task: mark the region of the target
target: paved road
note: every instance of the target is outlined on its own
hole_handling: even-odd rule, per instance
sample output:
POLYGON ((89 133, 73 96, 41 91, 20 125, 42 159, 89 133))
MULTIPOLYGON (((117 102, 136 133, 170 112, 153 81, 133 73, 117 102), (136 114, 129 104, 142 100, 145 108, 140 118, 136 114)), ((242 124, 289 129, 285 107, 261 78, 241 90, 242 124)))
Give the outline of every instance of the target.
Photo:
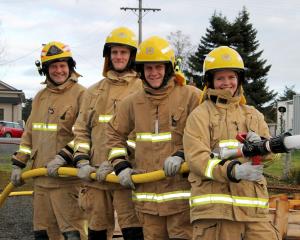
POLYGON ((32 196, 19 196, 17 197, 9 197, 6 201, 3 206, 0 210, 0 240, 15 240, 13 239, 22 240, 34 240, 33 234, 32 217, 32 196))

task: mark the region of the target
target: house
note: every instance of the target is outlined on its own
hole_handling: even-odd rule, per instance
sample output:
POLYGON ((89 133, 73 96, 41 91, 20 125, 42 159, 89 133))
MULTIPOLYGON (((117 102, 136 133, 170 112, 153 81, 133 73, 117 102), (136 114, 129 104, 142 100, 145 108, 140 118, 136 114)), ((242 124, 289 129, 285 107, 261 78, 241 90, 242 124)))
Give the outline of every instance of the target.
POLYGON ((22 104, 25 100, 25 95, 23 91, 15 88, 0 80, 0 120, 19 122, 22 120, 22 104))

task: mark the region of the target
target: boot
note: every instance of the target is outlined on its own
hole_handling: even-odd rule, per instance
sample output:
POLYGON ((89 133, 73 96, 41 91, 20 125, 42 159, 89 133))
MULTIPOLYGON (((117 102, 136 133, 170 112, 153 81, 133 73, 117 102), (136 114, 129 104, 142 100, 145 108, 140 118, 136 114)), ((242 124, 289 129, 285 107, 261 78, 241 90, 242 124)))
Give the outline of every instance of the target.
POLYGON ((34 231, 34 239, 37 240, 49 240, 49 238, 46 230, 40 230, 38 231, 34 231))
POLYGON ((143 228, 141 227, 130 227, 128 228, 123 228, 121 229, 123 236, 124 240, 144 240, 143 232, 143 228))
POLYGON ((80 237, 80 232, 76 230, 72 231, 64 232, 63 235, 65 240, 78 240, 82 239, 80 237))
POLYGON ((88 230, 88 240, 107 240, 107 230, 103 230, 97 231, 89 229, 88 230))

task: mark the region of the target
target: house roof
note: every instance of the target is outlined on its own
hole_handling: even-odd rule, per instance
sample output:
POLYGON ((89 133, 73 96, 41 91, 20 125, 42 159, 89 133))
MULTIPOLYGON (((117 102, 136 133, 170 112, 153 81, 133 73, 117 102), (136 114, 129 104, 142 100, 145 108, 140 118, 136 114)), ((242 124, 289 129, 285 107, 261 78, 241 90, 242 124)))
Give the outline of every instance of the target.
MULTIPOLYGON (((23 91, 21 90, 19 90, 0 80, 0 94, 3 93, 13 93, 18 95, 20 99, 21 100, 15 100, 12 102, 24 102, 25 100, 25 95, 23 91)), ((4 101, 3 102, 3 103, 7 103, 7 101, 13 101, 11 100, 6 100, 9 99, 5 97, 5 100, 2 96, 0 102, 4 101)))

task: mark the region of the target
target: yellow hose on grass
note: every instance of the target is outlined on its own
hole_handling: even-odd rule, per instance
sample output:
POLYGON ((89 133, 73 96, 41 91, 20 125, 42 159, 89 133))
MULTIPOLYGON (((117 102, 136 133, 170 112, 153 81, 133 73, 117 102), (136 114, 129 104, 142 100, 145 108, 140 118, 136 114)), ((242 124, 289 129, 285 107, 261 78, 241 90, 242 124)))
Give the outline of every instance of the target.
MULTIPOLYGON (((165 174, 163 170, 158 170, 152 172, 132 175, 132 179, 134 183, 145 183, 157 181, 161 180, 165 178, 166 178, 165 174)), ((47 174, 47 169, 45 168, 39 168, 31 170, 22 173, 22 178, 24 181, 30 178, 42 176, 46 176, 47 174)), ((7 198, 15 187, 11 182, 4 188, 4 189, 0 196, 0 208, 1 208, 7 198)), ((78 169, 76 168, 61 167, 58 169, 58 173, 61 177, 62 175, 67 176, 77 176, 78 169)), ((107 183, 108 182, 115 183, 119 183, 119 180, 117 176, 113 174, 108 174, 106 178, 107 183)), ((189 171, 189 169, 187 163, 183 163, 181 166, 180 173, 185 173, 189 171)), ((91 173, 90 177, 95 180, 96 178, 96 173, 91 173)), ((23 194, 11 194, 14 195, 25 195, 23 194)))

